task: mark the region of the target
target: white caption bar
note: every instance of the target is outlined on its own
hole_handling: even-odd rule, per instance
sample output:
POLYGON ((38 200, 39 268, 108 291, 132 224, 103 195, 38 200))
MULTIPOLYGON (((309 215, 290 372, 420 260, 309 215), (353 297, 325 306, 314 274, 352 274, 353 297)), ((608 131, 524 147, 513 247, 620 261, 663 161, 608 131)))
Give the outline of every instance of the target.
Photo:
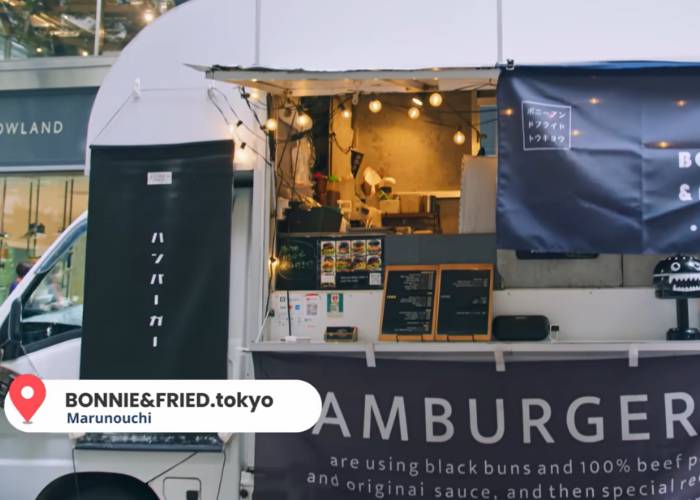
POLYGON ((137 432, 233 432, 301 432, 313 426, 321 414, 321 399, 315 388, 306 382, 295 380, 99 380, 41 380, 31 375, 20 375, 13 381, 5 401, 5 410, 8 421, 19 430, 32 433, 137 432))

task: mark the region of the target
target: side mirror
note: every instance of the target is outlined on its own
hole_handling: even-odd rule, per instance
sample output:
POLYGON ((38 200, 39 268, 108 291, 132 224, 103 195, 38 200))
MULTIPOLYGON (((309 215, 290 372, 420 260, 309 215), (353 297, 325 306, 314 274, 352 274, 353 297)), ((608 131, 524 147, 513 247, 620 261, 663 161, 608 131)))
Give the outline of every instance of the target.
POLYGON ((16 355, 17 348, 22 340, 21 324, 22 312, 22 305, 21 298, 17 298, 11 303, 10 310, 7 320, 0 328, 0 362, 6 358, 11 359, 16 355))
POLYGON ((13 342, 20 343, 22 336, 21 330, 22 308, 21 296, 12 301, 8 321, 8 341, 13 342))

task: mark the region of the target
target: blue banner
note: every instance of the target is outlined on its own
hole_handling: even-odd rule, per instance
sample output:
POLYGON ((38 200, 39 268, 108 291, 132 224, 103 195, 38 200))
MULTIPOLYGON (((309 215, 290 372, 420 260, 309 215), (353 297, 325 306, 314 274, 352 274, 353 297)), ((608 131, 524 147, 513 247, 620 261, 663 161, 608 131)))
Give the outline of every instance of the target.
POLYGON ((501 73, 498 89, 499 125, 499 175, 497 217, 498 247, 549 252, 639 253, 659 254, 700 251, 700 66, 633 63, 589 66, 549 67, 522 67, 501 73))

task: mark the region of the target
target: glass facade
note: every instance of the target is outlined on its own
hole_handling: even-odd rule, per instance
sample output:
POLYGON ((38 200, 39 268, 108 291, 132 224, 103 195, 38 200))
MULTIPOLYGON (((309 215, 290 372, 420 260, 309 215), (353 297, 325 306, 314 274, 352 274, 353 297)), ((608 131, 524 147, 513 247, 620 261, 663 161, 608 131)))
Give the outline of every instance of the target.
POLYGON ((4 299, 8 294, 10 286, 16 278, 16 265, 24 261, 30 264, 37 260, 74 219, 87 209, 88 191, 88 178, 77 174, 54 175, 42 174, 29 176, 13 175, 0 178, 0 299, 4 299))
POLYGON ((119 51, 146 25, 175 5, 175 0, 0 0, 0 60, 12 60, 33 57, 62 56, 87 56, 119 51))

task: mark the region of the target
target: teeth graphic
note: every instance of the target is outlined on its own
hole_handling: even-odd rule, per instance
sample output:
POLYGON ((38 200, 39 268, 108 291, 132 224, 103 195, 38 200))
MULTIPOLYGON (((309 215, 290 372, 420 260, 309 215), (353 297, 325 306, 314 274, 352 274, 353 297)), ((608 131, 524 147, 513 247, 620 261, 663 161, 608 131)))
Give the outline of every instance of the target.
POLYGON ((673 291, 686 292, 693 292, 700 291, 700 286, 698 285, 693 286, 683 285, 673 285, 672 289, 673 291))
POLYGON ((669 283, 672 283, 678 281, 690 281, 694 283, 700 284, 700 276, 695 273, 683 273, 679 274, 668 275, 669 283))

